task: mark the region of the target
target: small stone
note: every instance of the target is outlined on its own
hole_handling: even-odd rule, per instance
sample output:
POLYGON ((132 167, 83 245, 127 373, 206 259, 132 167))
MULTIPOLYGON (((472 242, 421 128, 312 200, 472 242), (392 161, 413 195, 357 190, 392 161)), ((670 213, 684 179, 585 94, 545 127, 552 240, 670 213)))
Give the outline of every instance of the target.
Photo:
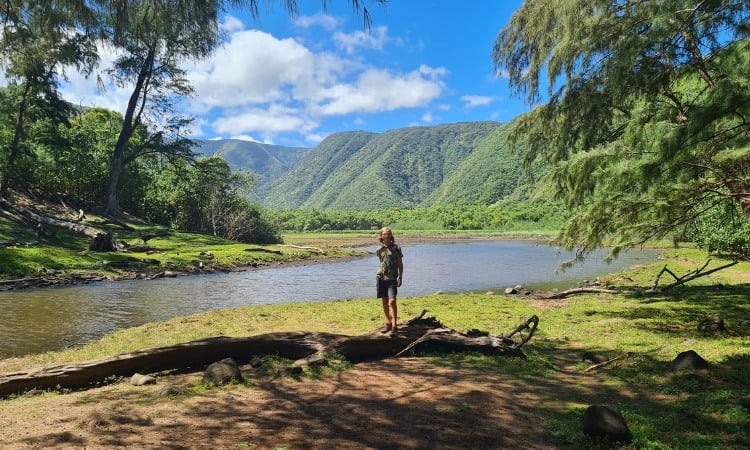
POLYGON ((188 393, 188 389, 180 386, 172 385, 167 385, 160 388, 157 392, 157 396, 162 397, 171 397, 180 395, 184 395, 188 393))
POLYGON ((141 386, 149 384, 156 384, 156 378, 152 376, 144 375, 137 373, 132 375, 130 380, 130 384, 134 386, 141 386))

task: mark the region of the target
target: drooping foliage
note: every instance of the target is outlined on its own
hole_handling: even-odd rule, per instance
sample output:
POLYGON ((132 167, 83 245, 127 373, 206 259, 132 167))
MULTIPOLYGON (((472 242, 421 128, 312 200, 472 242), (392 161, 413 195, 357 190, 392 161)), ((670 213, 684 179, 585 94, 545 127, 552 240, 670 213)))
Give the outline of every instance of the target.
POLYGON ((98 60, 90 30, 93 23, 92 17, 86 14, 79 14, 79 1, 64 5, 58 2, 8 1, 0 5, 0 61, 3 66, 5 76, 11 83, 12 89, 4 93, 13 94, 15 98, 3 97, 4 106, 12 105, 11 114, 13 121, 5 124, 8 128, 7 138, 0 147, 0 195, 7 198, 10 187, 29 180, 28 164, 33 160, 33 140, 29 139, 30 131, 28 121, 40 124, 40 114, 46 115, 44 121, 54 129, 57 123, 65 123, 70 112, 70 106, 63 101, 57 88, 61 77, 65 76, 64 68, 68 67, 89 74, 98 60))
POLYGON ((525 162, 530 168, 541 161, 554 164, 547 181, 575 213, 559 235, 559 242, 569 248, 580 245, 579 257, 603 243, 616 243, 615 250, 656 237, 683 238, 705 215, 724 210, 733 202, 750 218, 750 3, 743 0, 692 1, 688 0, 646 0, 640 1, 562 0, 554 2, 527 0, 499 33, 492 52, 498 73, 507 76, 513 88, 530 102, 545 102, 515 122, 513 136, 528 146, 525 162))

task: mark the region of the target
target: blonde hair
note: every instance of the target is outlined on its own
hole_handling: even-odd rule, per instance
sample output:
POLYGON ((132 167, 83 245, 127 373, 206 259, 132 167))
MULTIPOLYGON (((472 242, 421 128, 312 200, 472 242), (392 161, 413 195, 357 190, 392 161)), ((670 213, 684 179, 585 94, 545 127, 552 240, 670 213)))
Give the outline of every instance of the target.
MULTIPOLYGON (((380 230, 379 236, 379 240, 382 244, 383 240, 383 234, 386 232, 390 232, 391 234, 393 233, 391 228, 389 227, 382 227, 380 230)), ((395 243, 395 238, 394 237, 391 241, 395 243)))

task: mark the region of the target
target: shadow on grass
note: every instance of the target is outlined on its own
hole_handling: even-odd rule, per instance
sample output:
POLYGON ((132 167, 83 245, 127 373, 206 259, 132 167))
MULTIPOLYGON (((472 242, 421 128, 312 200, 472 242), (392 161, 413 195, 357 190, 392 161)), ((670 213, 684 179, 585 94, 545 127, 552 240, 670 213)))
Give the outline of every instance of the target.
POLYGON ((750 321, 750 284, 727 286, 682 286, 666 293, 647 295, 634 295, 626 298, 639 303, 638 308, 631 308, 623 311, 598 313, 604 317, 608 317, 635 321, 647 320, 636 325, 641 328, 667 334, 683 334, 687 332, 703 338, 723 338, 728 335, 750 335, 747 325, 750 321), (700 333, 697 328, 700 321, 713 316, 718 316, 722 318, 727 329, 727 333, 700 333))
MULTIPOLYGON (((581 432, 582 413, 589 404, 606 404, 619 408, 628 422, 635 439, 627 448, 740 448, 750 443, 746 431, 748 416, 727 400, 736 395, 718 375, 704 375, 709 386, 695 387, 696 380, 683 374, 664 384, 669 392, 657 392, 638 388, 644 373, 672 378, 665 364, 647 356, 635 355, 625 365, 601 373, 585 373, 580 367, 579 350, 550 347, 551 355, 533 353, 527 358, 486 356, 475 354, 438 355, 425 358, 399 358, 356 365, 354 369, 320 380, 260 379, 252 386, 231 386, 209 390, 198 395, 157 400, 154 386, 136 390, 87 393, 77 404, 90 407, 74 424, 89 431, 85 437, 76 437, 76 445, 143 447, 169 443, 171 448, 244 448, 472 448, 585 449, 618 448, 614 444, 591 439, 581 432)), ((60 443, 66 428, 58 429, 23 443, 37 445, 60 443)), ((750 357, 736 357, 724 362, 739 371, 750 367, 750 357)), ((200 375, 193 375, 190 382, 197 383, 200 375)))

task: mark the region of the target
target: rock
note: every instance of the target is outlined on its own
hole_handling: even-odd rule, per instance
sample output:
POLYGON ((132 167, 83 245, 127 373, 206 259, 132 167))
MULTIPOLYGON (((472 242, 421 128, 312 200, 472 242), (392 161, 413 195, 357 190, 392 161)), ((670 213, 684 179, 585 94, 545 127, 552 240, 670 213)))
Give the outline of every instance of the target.
POLYGON ((585 412, 583 416, 583 430, 584 434, 594 437, 604 437, 614 442, 630 442, 632 438, 631 433, 623 417, 620 412, 610 407, 602 405, 591 405, 585 412))
POLYGON ((702 332, 707 333, 725 332, 726 330, 724 323, 723 318, 719 316, 712 316, 703 319, 699 322, 698 326, 698 330, 702 332))
POLYGON ((701 357, 698 353, 693 350, 689 350, 684 352, 679 353, 675 359, 671 363, 671 367, 673 371, 686 370, 694 370, 707 369, 708 365, 707 361, 701 357))
POLYGON ((202 381, 204 384, 217 386, 226 384, 232 382, 242 382, 243 378, 242 374, 236 362, 231 358, 227 358, 211 364, 205 369, 202 381))
POLYGON ((134 386, 141 386, 149 384, 156 384, 156 378, 152 376, 144 375, 137 373, 132 375, 130 380, 130 384, 134 386))
POLYGON ((518 294, 518 290, 514 289, 516 288, 509 287, 504 290, 506 295, 513 295, 518 294))
POLYGON ((249 363, 251 367, 256 368, 260 367, 261 366, 268 360, 274 358, 270 355, 260 356, 253 356, 250 361, 249 363))
POLYGON ((181 395, 184 395, 188 393, 188 389, 184 387, 173 385, 167 385, 160 388, 157 392, 157 396, 162 397, 169 397, 181 395))

